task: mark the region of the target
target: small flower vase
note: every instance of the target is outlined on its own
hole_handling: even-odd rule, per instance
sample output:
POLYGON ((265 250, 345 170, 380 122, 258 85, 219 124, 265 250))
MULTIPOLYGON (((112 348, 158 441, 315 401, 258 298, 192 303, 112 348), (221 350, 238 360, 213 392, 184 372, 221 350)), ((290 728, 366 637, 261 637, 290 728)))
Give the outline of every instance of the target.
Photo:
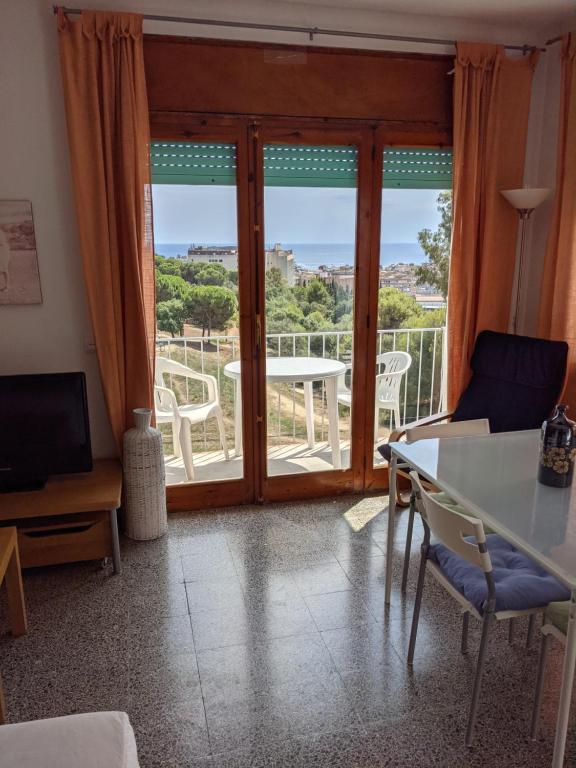
POLYGON ((143 408, 133 410, 136 426, 125 433, 123 445, 124 498, 126 534, 130 539, 145 540, 159 538, 167 531, 167 517, 165 483, 165 471, 162 444, 162 437, 160 431, 150 426, 152 410, 143 408))
POLYGON ((557 406, 553 417, 542 424, 541 445, 538 479, 544 485, 563 488, 571 485, 574 471, 574 461, 576 457, 576 424, 567 418, 565 414, 568 409, 567 405, 561 404, 557 406))

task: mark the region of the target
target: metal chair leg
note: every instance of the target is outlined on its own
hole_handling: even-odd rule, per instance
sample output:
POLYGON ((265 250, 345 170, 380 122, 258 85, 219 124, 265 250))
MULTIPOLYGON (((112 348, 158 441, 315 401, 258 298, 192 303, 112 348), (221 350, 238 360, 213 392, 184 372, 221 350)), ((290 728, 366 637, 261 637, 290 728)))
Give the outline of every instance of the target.
POLYGON ((476 722, 479 702, 481 690, 482 680, 485 663, 489 631, 493 616, 492 610, 486 610, 483 621, 482 630, 474 683, 470 712, 467 729, 466 738, 466 747, 472 747, 474 730, 476 722))
POLYGON ((411 493, 410 501, 408 527, 406 537, 405 551, 401 587, 401 592, 406 593, 410 557, 411 553, 411 547, 415 514, 415 502, 414 495, 411 493))
POLYGON ((544 677, 546 662, 547 651, 549 640, 549 635, 543 634, 541 641, 537 679, 535 691, 533 708, 531 722, 531 730, 530 735, 532 740, 536 740, 537 736, 538 725, 541 703, 544 677))
POLYGON ((412 621, 407 662, 409 666, 413 666, 413 660, 419 620, 420 609, 423 595, 428 548, 424 543, 421 549, 421 558, 416 593, 414 609, 412 621))
POLYGON ((470 615, 467 611, 463 615, 462 627, 461 646, 461 653, 465 655, 468 651, 468 641, 469 619, 470 615))

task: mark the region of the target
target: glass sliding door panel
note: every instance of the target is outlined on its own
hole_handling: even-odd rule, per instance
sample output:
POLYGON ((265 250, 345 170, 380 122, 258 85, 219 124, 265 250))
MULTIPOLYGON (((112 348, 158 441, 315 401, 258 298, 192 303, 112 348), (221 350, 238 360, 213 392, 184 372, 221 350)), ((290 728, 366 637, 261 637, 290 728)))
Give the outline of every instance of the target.
POLYGON ((167 483, 224 481, 243 477, 241 393, 239 374, 240 349, 238 299, 238 237, 236 171, 236 146, 228 143, 157 141, 152 143, 151 156, 156 272, 157 306, 156 386, 155 395, 157 423, 163 435, 167 483))
MULTIPOLYGON (((379 286, 377 326, 375 428, 375 445, 386 439, 393 429, 442 410, 444 397, 444 354, 446 307, 451 230, 451 191, 452 153, 450 149, 435 149, 394 147, 384 149, 379 286)), ((375 450, 374 465, 385 463, 383 457, 375 450)))
POLYGON ((319 471, 346 469, 350 464, 356 215, 357 199, 357 148, 351 146, 288 145, 270 144, 264 146, 264 200, 266 331, 267 476, 301 474, 319 471))

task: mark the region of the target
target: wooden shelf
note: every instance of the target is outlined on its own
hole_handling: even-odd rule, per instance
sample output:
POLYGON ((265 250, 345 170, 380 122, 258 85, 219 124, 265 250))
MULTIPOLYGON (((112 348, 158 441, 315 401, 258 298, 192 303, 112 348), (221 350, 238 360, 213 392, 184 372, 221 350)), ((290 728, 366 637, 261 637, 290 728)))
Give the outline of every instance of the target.
POLYGON ((95 460, 92 472, 50 477, 43 489, 38 490, 5 494, 0 494, 0 521, 32 517, 38 517, 115 509, 120 506, 122 482, 122 471, 120 462, 116 459, 95 460))

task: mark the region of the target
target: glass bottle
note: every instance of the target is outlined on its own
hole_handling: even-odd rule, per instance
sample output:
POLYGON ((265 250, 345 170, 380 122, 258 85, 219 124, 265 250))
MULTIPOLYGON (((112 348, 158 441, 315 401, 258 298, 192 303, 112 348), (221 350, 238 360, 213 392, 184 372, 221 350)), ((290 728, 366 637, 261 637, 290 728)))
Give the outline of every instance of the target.
POLYGON ((567 405, 559 403, 552 418, 543 422, 541 436, 541 446, 538 479, 544 485, 563 488, 571 485, 574 471, 574 461, 576 457, 576 424, 566 417, 567 405))

